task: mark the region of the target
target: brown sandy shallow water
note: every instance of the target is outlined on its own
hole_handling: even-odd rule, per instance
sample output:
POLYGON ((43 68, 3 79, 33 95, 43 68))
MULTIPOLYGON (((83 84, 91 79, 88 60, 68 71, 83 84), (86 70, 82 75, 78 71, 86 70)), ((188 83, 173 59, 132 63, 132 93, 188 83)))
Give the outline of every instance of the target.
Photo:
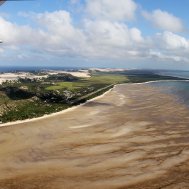
POLYGON ((90 102, 69 112, 44 119, 16 125, 0 128, 0 189, 105 189, 189 189, 189 110, 183 105, 177 103, 174 97, 163 93, 152 87, 144 84, 140 85, 121 85, 117 86, 110 92, 101 98, 90 102))

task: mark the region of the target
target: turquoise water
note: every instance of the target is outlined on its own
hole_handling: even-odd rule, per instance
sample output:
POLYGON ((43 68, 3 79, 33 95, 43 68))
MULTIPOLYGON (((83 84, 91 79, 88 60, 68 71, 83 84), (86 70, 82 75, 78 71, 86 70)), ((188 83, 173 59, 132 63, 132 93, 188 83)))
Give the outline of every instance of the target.
POLYGON ((170 94, 172 94, 176 96, 176 97, 179 101, 180 102, 185 104, 189 106, 189 81, 159 81, 161 82, 156 82, 148 84, 154 87, 157 87, 158 88, 165 93, 170 94))

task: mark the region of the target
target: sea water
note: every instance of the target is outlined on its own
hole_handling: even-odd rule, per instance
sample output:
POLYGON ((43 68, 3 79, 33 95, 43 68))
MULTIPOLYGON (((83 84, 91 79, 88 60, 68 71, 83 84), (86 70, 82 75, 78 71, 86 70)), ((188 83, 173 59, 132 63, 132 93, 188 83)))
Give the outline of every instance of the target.
POLYGON ((173 70, 175 71, 171 71, 165 70, 167 71, 158 71, 157 74, 161 75, 172 76, 182 78, 189 79, 189 71, 179 71, 173 70))
POLYGON ((189 106, 189 81, 158 81, 160 82, 155 82, 148 84, 154 87, 156 87, 163 92, 167 94, 171 94, 175 96, 179 102, 180 102, 188 106, 189 106))

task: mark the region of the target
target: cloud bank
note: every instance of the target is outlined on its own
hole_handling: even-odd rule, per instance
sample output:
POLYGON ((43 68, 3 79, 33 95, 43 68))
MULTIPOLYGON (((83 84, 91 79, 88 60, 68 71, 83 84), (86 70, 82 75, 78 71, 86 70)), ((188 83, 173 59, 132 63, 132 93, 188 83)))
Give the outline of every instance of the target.
MULTIPOLYGON (((32 20, 33 24, 29 25, 17 24, 10 21, 0 16, 0 39, 4 41, 4 43, 0 49, 0 57, 10 56, 9 52, 14 52, 14 55, 19 59, 26 59, 30 56, 36 55, 42 58, 48 55, 56 57, 56 56, 65 57, 77 57, 91 59, 101 59, 106 58, 120 60, 134 59, 140 61, 147 59, 171 60, 177 62, 189 62, 189 56, 188 52, 189 48, 189 40, 179 34, 184 30, 184 26, 181 20, 175 16, 167 12, 160 10, 155 10, 152 12, 142 12, 143 16, 160 30, 150 36, 144 35, 141 28, 129 25, 139 18, 137 18, 138 5, 132 0, 120 0, 118 4, 116 0, 86 0, 83 10, 83 17, 79 20, 79 24, 75 24, 74 16, 69 12, 65 10, 60 10, 51 12, 35 13, 27 14, 27 18, 32 20)), ((74 4, 79 1, 73 1, 74 4)))

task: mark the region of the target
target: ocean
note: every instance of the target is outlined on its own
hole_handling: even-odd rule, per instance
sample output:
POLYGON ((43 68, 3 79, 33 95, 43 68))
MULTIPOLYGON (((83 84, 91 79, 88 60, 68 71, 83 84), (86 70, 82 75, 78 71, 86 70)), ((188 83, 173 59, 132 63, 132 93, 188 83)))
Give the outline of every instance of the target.
MULTIPOLYGON (((168 94, 174 94, 178 101, 188 106, 189 106, 189 81, 160 81, 158 82, 150 83, 151 86, 157 87, 164 92, 168 94)), ((189 71, 161 71, 157 74, 169 76, 173 76, 185 79, 189 79, 189 71)))
POLYGON ((37 71, 52 70, 62 70, 66 71, 71 70, 71 71, 81 69, 86 69, 88 68, 74 67, 44 67, 46 66, 40 67, 33 67, 35 66, 31 67, 17 66, 1 66, 0 68, 0 72, 16 72, 20 71, 22 72, 27 71, 25 72, 30 71, 37 71))
POLYGON ((173 70, 175 71, 158 71, 157 73, 160 75, 173 76, 181 78, 189 79, 189 71, 179 71, 173 70))

